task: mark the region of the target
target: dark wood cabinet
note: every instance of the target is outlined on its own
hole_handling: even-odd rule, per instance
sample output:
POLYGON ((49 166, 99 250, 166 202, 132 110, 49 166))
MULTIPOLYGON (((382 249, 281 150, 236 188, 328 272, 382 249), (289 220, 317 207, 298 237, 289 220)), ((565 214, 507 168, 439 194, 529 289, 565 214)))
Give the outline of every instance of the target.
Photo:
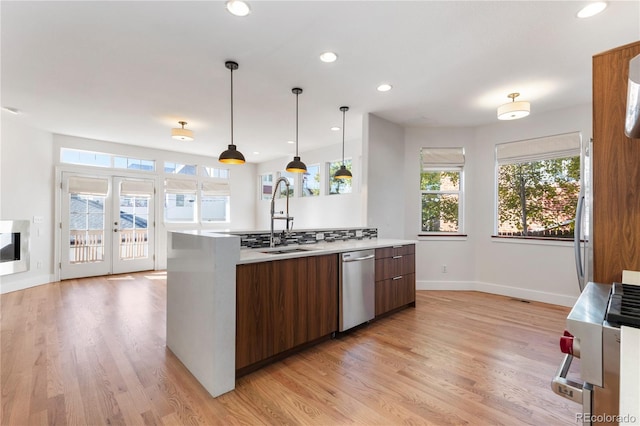
POLYGON ((592 151, 593 167, 593 281, 604 283, 620 282, 622 270, 640 270, 640 139, 629 139, 624 132, 629 61, 640 53, 640 42, 636 42, 593 56, 593 147, 592 151))
POLYGON ((376 305, 375 312, 376 316, 380 316, 408 305, 415 305, 415 245, 411 244, 409 245, 395 246, 376 249, 375 271, 376 289, 376 305))
POLYGON ((236 272, 236 372, 245 372, 252 371, 251 365, 260 366, 262 362, 308 343, 330 335, 337 330, 338 255, 313 256, 258 263, 237 265, 236 272))

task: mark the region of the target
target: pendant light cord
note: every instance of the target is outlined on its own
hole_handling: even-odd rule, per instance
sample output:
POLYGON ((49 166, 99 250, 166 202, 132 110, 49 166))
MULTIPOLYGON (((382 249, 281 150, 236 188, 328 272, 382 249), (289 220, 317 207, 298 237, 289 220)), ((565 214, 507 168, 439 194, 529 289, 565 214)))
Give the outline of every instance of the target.
POLYGON ((231 145, 235 144, 234 143, 234 135, 233 128, 234 130, 233 112, 234 108, 233 107, 233 68, 230 69, 231 73, 231 90, 230 88, 231 96, 231 145))
POLYGON ((343 112, 342 139, 342 165, 345 166, 345 118, 346 110, 341 111, 343 112))
POLYGON ((299 156, 298 151, 298 101, 299 93, 296 93, 296 156, 299 156))

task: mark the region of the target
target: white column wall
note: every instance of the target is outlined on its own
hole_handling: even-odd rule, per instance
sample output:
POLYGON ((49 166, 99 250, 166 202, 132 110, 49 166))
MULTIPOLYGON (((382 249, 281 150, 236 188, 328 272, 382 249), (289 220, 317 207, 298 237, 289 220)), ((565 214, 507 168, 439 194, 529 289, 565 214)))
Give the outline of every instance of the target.
POLYGON ((1 133, 0 152, 1 165, 0 176, 1 220, 30 220, 30 267, 28 271, 0 277, 0 292, 3 293, 46 283, 53 281, 54 264, 53 266, 54 202, 54 182, 52 137, 50 133, 26 126, 20 122, 20 117, 10 117, 3 112, 1 133), (42 217, 42 223, 34 223, 34 217, 42 217))
POLYGON ((363 192, 366 202, 366 226, 378 228, 378 237, 383 238, 395 238, 402 239, 405 235, 405 216, 403 212, 405 208, 405 195, 408 189, 404 180, 405 170, 404 154, 405 150, 404 131, 403 127, 372 114, 366 114, 364 118, 363 131, 363 152, 366 156, 365 160, 367 176, 363 192))

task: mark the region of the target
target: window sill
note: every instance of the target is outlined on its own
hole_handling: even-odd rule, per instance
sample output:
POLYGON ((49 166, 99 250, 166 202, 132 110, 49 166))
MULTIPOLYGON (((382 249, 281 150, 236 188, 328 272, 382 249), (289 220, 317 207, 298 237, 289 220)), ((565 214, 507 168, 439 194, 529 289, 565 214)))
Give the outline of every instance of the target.
POLYGON ((508 236, 499 236, 491 235, 492 242, 498 243, 517 244, 546 245, 555 246, 574 246, 574 240, 572 239, 557 238, 537 237, 526 237, 522 236, 518 237, 508 236))
POLYGON ((432 233, 427 234, 418 234, 417 237, 418 241, 466 241, 468 236, 467 234, 454 234, 432 233))

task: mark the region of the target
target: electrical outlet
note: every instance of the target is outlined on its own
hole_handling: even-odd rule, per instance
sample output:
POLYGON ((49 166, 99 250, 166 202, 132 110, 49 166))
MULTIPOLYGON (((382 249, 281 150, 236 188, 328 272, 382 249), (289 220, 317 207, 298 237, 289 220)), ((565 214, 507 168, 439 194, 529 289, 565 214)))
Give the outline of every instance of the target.
POLYGON ((363 237, 363 231, 361 230, 356 230, 355 233, 356 238, 360 238, 363 237))
POLYGON ((319 241, 324 240, 324 233, 316 233, 316 240, 319 241))
POLYGON ((42 267, 42 261, 37 261, 36 266, 37 269, 41 269, 42 267))
POLYGON ((442 265, 441 272, 443 273, 447 273, 447 265, 442 265))

